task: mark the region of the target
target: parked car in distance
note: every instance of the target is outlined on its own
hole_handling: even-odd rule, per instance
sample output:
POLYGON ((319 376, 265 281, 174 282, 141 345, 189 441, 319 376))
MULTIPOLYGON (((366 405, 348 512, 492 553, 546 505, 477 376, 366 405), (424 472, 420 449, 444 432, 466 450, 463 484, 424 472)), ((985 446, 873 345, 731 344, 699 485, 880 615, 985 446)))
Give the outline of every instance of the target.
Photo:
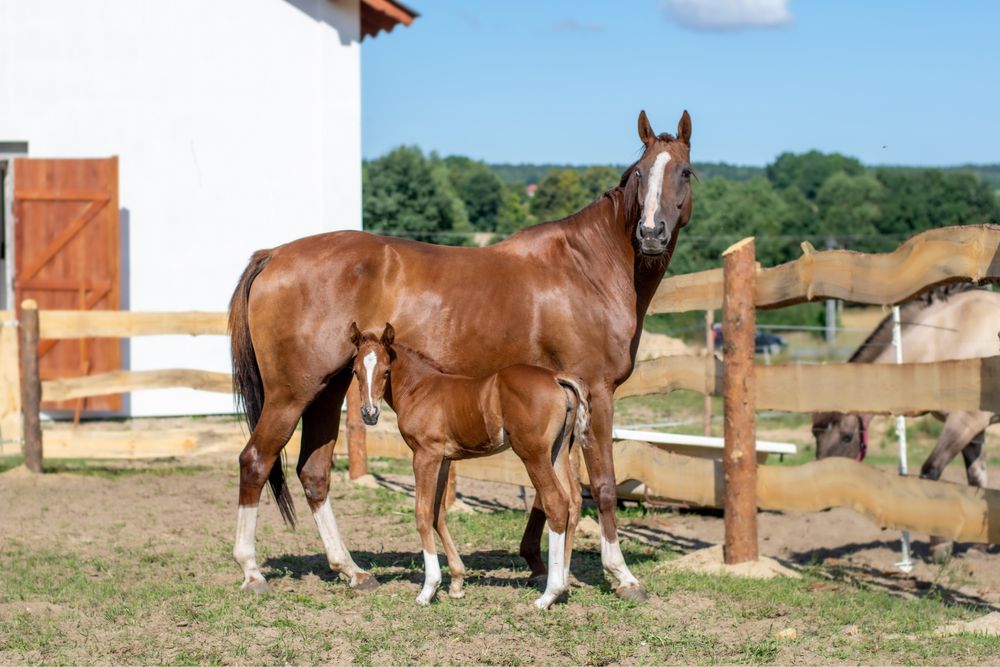
MULTIPOLYGON (((761 331, 759 330, 755 332, 755 354, 762 354, 767 353, 772 355, 780 353, 781 349, 787 345, 787 340, 777 334, 761 331)), ((716 323, 713 327, 713 335, 714 345, 716 349, 721 349, 723 342, 723 337, 721 324, 716 323)))

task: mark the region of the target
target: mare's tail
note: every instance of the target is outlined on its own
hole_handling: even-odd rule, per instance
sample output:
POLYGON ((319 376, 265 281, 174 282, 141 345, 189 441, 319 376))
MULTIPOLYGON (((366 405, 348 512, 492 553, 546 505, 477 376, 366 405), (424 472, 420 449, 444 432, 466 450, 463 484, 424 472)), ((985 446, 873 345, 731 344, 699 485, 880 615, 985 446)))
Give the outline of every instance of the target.
MULTIPOLYGON (((260 418, 264 403, 264 389, 249 329, 248 318, 248 302, 252 283, 267 265, 272 256, 270 249, 255 252, 241 277, 230 301, 228 327, 230 335, 233 371, 233 387, 238 409, 242 407, 250 432, 254 430, 260 418)), ((295 526, 295 517, 291 495, 285 480, 284 469, 284 451, 281 461, 272 466, 268 481, 281 516, 287 524, 295 526)))
POLYGON ((562 386, 572 391, 576 398, 576 409, 573 433, 575 442, 581 447, 587 447, 589 443, 587 437, 590 425, 589 394, 589 388, 584 381, 576 377, 564 375, 557 375, 556 380, 562 386))

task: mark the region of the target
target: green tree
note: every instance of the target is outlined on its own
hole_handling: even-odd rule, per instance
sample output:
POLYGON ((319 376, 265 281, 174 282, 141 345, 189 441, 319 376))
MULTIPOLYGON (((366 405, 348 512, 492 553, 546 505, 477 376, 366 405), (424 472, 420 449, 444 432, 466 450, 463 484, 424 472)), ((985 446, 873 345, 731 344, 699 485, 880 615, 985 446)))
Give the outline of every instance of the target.
POLYGON ((838 246, 869 252, 879 252, 895 247, 896 241, 881 238, 878 226, 881 219, 881 206, 884 196, 884 187, 873 175, 866 173, 851 175, 844 172, 836 172, 825 181, 815 197, 821 223, 821 233, 836 242, 838 246))
POLYGON ((899 242, 904 238, 927 229, 945 226, 995 223, 1000 222, 1000 204, 988 185, 970 173, 925 169, 881 168, 874 173, 876 177, 886 190, 879 227, 881 233, 892 236, 894 241, 899 242))
POLYGON ((553 220, 565 217, 579 210, 586 198, 580 179, 576 171, 568 169, 549 172, 539 184, 531 203, 531 211, 540 220, 553 220))
POLYGON ((825 154, 814 150, 804 154, 782 153, 775 162, 767 166, 766 171, 768 178, 775 187, 781 190, 791 186, 799 189, 810 200, 815 199, 826 180, 835 172, 843 172, 849 175, 860 175, 865 169, 858 160, 837 153, 825 154))
POLYGON ((468 227, 464 214, 464 205, 451 191, 446 170, 426 158, 418 148, 402 146, 379 158, 363 165, 363 220, 365 229, 378 233, 403 236, 418 240, 455 245, 463 245, 468 237, 455 233, 468 227))
POLYGON ((580 173, 579 177, 583 194, 583 199, 580 208, 596 200, 610 189, 618 185, 621 177, 621 171, 607 166, 595 166, 587 168, 580 173))
POLYGON ((525 227, 536 223, 537 219, 532 215, 525 196, 514 188, 505 188, 497 217, 497 224, 496 231, 502 234, 509 235, 525 227))
POLYGON ((443 159, 451 184, 458 197, 462 199, 469 222, 472 228, 479 231, 496 231, 498 222, 498 214, 504 194, 504 184, 500 179, 485 163, 462 156, 450 156, 443 159))

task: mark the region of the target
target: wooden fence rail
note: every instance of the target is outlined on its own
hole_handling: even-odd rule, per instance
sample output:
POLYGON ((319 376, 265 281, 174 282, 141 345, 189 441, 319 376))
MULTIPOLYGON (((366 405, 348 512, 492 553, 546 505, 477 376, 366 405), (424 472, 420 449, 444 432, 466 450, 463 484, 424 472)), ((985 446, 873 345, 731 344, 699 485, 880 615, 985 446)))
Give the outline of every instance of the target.
MULTIPOLYGON (((926 231, 909 239, 892 252, 883 254, 866 254, 843 250, 817 252, 809 244, 803 243, 804 254, 796 260, 775 267, 758 270, 755 304, 762 308, 774 308, 816 299, 830 298, 877 305, 896 304, 938 284, 964 280, 1000 280, 1000 226, 985 225, 945 228, 926 231)), ((649 308, 650 314, 719 309, 723 300, 723 281, 721 268, 668 278, 658 289, 649 308)))

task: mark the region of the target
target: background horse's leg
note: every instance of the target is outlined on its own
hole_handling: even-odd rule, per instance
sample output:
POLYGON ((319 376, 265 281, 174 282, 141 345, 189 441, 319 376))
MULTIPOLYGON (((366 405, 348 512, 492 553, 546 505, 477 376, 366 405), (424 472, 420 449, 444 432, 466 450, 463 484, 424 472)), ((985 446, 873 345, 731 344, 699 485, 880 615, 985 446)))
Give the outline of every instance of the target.
POLYGON ((435 529, 441 540, 448 561, 450 576, 449 597, 457 599, 464 597, 463 584, 466 571, 455 544, 446 526, 446 496, 451 466, 451 460, 443 460, 438 473, 435 494, 434 509, 435 513, 434 522, 435 529))
POLYGON ((414 452, 413 467, 415 479, 415 517, 422 544, 425 567, 425 580, 421 591, 416 598, 417 603, 428 606, 434 598, 442 577, 433 532, 434 510, 438 473, 441 468, 442 460, 439 456, 422 451, 420 447, 411 447, 414 452))
POLYGON ((641 583, 632 575, 626 564, 619 545, 615 513, 617 504, 617 498, 611 436, 613 412, 613 397, 598 383, 591 383, 591 420, 593 439, 582 452, 589 474, 592 496, 597 503, 601 529, 601 548, 603 568, 616 579, 618 584, 615 588, 616 595, 626 600, 643 601, 648 597, 641 583))
MULTIPOLYGON (((973 439, 990 424, 991 413, 979 412, 950 412, 945 419, 944 426, 935 447, 922 466, 920 476, 927 479, 938 480, 949 462, 969 445, 973 439)), ((952 554, 953 542, 938 536, 931 536, 929 540, 930 559, 935 562, 943 562, 952 554)))
POLYGON ((270 589, 256 562, 255 537, 259 500, 263 487, 280 452, 287 442, 298 421, 302 409, 301 405, 272 399, 265 402, 260 418, 245 448, 240 456, 240 484, 237 528, 233 556, 243 569, 244 577, 242 588, 259 594, 268 593, 270 589))
POLYGON ((377 579, 356 565, 343 541, 328 497, 332 459, 338 435, 343 401, 351 379, 351 371, 345 370, 332 379, 326 388, 316 397, 303 416, 302 444, 297 467, 297 472, 322 540, 330 567, 348 580, 351 587, 360 590, 372 590, 378 587, 377 579))
MULTIPOLYGON (((977 434, 972 440, 962 451, 963 458, 966 466, 967 480, 970 486, 986 488, 988 483, 986 463, 987 459, 985 447, 985 430, 977 434)), ((972 549, 986 552, 987 544, 973 544, 972 549)))

